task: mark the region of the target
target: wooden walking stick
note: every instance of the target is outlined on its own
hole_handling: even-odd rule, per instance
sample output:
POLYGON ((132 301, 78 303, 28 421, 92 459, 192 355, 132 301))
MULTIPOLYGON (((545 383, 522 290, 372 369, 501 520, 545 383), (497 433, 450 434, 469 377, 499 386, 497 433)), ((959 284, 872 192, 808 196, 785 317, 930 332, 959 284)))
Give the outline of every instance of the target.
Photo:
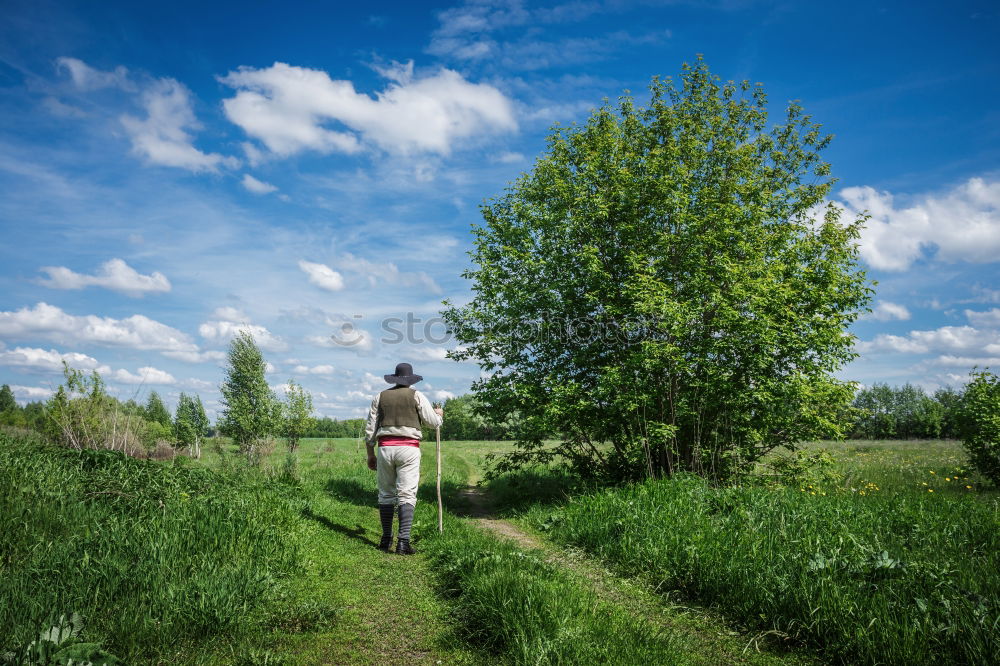
POLYGON ((439 533, 443 533, 443 507, 441 489, 442 463, 441 460, 441 449, 440 426, 436 426, 436 430, 437 475, 437 491, 438 513, 438 521, 439 533))

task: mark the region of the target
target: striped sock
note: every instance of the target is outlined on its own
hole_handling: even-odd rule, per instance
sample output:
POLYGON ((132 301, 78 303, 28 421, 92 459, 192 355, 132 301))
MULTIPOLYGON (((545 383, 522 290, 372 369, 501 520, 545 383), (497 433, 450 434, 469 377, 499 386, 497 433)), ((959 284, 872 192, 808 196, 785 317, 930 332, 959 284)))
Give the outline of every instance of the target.
POLYGON ((379 504, 379 511, 382 530, 382 536, 383 540, 391 539, 392 535, 392 527, 395 508, 393 504, 379 504))
POLYGON ((414 511, 414 505, 410 504, 399 504, 399 524, 398 539, 406 541, 410 540, 410 534, 414 511))

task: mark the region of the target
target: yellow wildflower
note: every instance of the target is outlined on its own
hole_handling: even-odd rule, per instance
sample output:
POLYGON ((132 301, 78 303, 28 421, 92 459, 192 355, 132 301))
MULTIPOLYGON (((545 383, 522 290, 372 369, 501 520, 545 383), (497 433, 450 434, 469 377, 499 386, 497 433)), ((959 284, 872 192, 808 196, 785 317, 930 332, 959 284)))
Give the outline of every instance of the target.
POLYGON ((936 474, 936 472, 932 470, 931 469, 930 474, 936 474))
POLYGON ((966 485, 967 490, 968 489, 972 489, 972 486, 970 485, 966 485))
POLYGON ((933 493, 934 491, 934 490, 929 488, 928 491, 929 493, 933 493))

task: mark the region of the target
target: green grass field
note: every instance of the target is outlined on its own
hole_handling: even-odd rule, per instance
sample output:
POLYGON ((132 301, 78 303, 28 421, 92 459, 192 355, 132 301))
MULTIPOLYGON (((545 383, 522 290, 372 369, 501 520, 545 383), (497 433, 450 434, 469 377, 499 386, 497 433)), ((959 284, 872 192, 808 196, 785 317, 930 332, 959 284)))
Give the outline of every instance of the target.
POLYGON ((260 470, 247 470, 238 455, 209 443, 202 461, 137 461, 107 452, 75 452, 0 434, 0 484, 15 491, 0 498, 0 654, 25 647, 65 614, 81 614, 85 626, 78 638, 130 663, 252 664, 499 663, 692 663, 989 663, 998 650, 1000 500, 964 467, 964 454, 955 442, 852 442, 811 444, 833 456, 821 481, 767 477, 732 488, 713 488, 693 478, 654 482, 613 490, 582 487, 557 469, 536 469, 483 485, 492 508, 531 539, 512 542, 463 517, 475 509, 465 488, 481 479, 485 454, 506 449, 498 442, 447 442, 444 457, 445 535, 437 536, 432 444, 426 447, 413 536, 420 555, 408 558, 379 553, 374 479, 355 440, 305 440, 291 474, 281 447, 265 459, 260 470))

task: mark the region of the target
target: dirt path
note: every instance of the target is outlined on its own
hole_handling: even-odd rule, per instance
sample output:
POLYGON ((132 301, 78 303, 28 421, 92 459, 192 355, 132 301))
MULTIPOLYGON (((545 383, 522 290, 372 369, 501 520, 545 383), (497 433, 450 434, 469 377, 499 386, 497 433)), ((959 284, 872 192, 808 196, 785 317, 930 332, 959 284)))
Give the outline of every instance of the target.
POLYGON ((598 596, 607 601, 623 608, 636 618, 673 631, 679 631, 691 637, 700 647, 698 651, 705 664, 813 665, 821 663, 811 655, 783 650, 772 632, 746 633, 738 631, 726 623, 718 613, 697 606, 674 603, 642 582, 618 576, 599 561, 578 549, 564 548, 549 542, 514 522, 496 517, 489 497, 480 487, 468 486, 458 494, 466 504, 465 514, 470 522, 503 538, 514 541, 522 548, 544 552, 546 561, 567 569, 587 581, 598 596))

